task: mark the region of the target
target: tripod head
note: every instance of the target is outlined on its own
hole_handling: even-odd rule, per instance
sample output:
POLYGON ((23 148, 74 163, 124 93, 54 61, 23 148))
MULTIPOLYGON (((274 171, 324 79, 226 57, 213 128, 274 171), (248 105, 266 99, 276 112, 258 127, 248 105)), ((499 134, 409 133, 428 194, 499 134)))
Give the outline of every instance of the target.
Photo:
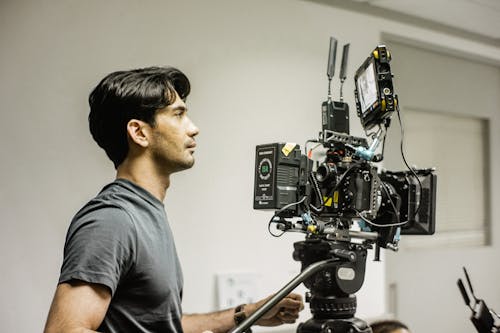
POLYGON ((297 329, 297 333, 356 333, 371 333, 371 330, 365 322, 353 316, 356 310, 356 298, 353 294, 360 289, 363 283, 366 260, 366 245, 357 245, 347 242, 332 241, 325 238, 309 237, 304 241, 295 243, 294 259, 302 262, 302 268, 300 273, 290 281, 265 303, 238 326, 229 333, 240 333, 249 332, 250 327, 259 319, 300 284, 304 283, 311 291, 306 297, 311 306, 313 317, 304 323, 300 324, 297 329))
POLYGON ((311 312, 315 318, 322 319, 328 318, 337 319, 350 317, 355 314, 356 306, 356 298, 354 295, 361 287, 364 281, 365 270, 367 251, 365 246, 349 243, 343 243, 316 238, 311 238, 304 241, 298 242, 294 244, 294 259, 302 263, 302 270, 317 261, 329 259, 334 259, 336 264, 332 267, 322 270, 311 277, 304 281, 304 285, 311 291, 306 294, 306 299, 310 304, 311 312))
POLYGON ((312 318, 298 326, 297 333, 371 332, 371 330, 365 322, 354 317, 357 305, 355 293, 360 290, 364 281, 367 252, 368 245, 343 242, 316 237, 310 237, 303 241, 294 243, 294 260, 302 262, 302 270, 319 261, 333 259, 332 265, 319 271, 304 281, 304 285, 310 290, 306 295, 306 302, 310 303, 312 318))

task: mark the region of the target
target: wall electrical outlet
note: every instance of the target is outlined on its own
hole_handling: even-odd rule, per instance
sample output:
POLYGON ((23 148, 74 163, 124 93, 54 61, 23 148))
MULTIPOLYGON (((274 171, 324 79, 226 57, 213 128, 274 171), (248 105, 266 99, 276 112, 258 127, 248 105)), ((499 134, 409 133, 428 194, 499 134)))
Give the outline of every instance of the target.
POLYGON ((254 273, 222 273, 217 275, 217 283, 218 301, 219 309, 225 309, 237 306, 241 304, 245 304, 255 302, 258 294, 257 281, 258 276, 254 273))

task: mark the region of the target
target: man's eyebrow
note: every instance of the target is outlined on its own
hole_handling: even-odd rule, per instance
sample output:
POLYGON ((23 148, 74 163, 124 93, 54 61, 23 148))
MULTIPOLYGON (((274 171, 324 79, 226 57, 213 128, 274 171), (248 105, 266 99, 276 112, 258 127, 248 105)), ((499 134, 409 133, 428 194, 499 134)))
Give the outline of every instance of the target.
POLYGON ((188 109, 187 107, 183 105, 181 105, 174 107, 173 110, 178 111, 187 111, 188 109))

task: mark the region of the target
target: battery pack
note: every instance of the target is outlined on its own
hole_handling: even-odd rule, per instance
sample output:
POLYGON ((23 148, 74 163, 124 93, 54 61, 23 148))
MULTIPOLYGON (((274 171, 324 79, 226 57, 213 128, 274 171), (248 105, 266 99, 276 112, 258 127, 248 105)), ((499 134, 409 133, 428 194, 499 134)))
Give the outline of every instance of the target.
POLYGON ((301 160, 301 155, 300 146, 292 143, 274 143, 256 146, 256 155, 254 191, 254 209, 270 209, 275 210, 280 209, 289 204, 297 201, 301 160))
POLYGON ((349 134, 349 107, 347 103, 340 102, 334 101, 329 100, 322 103, 322 127, 323 131, 327 130, 339 133, 349 134))

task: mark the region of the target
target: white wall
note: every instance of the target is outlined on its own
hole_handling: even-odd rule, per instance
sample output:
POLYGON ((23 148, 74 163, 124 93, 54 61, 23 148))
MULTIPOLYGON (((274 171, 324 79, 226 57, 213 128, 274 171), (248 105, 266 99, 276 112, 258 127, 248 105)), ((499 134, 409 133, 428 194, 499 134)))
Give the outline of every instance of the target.
MULTIPOLYGON (((41 331, 57 280, 66 228, 76 210, 114 176, 112 165, 92 141, 87 128, 87 96, 92 87, 106 74, 114 70, 153 65, 174 65, 186 72, 192 81, 193 91, 189 99, 190 115, 201 129, 195 169, 174 176, 166 201, 185 275, 184 307, 188 313, 215 309, 215 273, 231 271, 251 271, 262 274, 262 294, 276 290, 297 271, 299 264, 291 260, 292 243, 300 237, 271 238, 267 233, 269 214, 252 210, 254 148, 256 144, 287 140, 301 143, 316 136, 320 126, 320 104, 326 94, 326 65, 328 38, 332 34, 342 42, 351 42, 350 75, 380 40, 382 32, 393 32, 419 40, 426 40, 462 50, 472 49, 483 56, 500 61, 500 50, 422 29, 303 1, 232 1, 228 0, 204 1, 5 1, 0 2, 0 122, 2 126, 0 149, 0 212, 0 264, 0 321, 3 331, 30 332, 41 331)), ((371 317, 385 312, 384 264, 369 262, 366 282, 359 296, 358 316, 371 317)), ((351 78, 344 88, 347 100, 354 110, 351 78)), ((361 135, 360 126, 352 114, 352 134, 361 135)))

